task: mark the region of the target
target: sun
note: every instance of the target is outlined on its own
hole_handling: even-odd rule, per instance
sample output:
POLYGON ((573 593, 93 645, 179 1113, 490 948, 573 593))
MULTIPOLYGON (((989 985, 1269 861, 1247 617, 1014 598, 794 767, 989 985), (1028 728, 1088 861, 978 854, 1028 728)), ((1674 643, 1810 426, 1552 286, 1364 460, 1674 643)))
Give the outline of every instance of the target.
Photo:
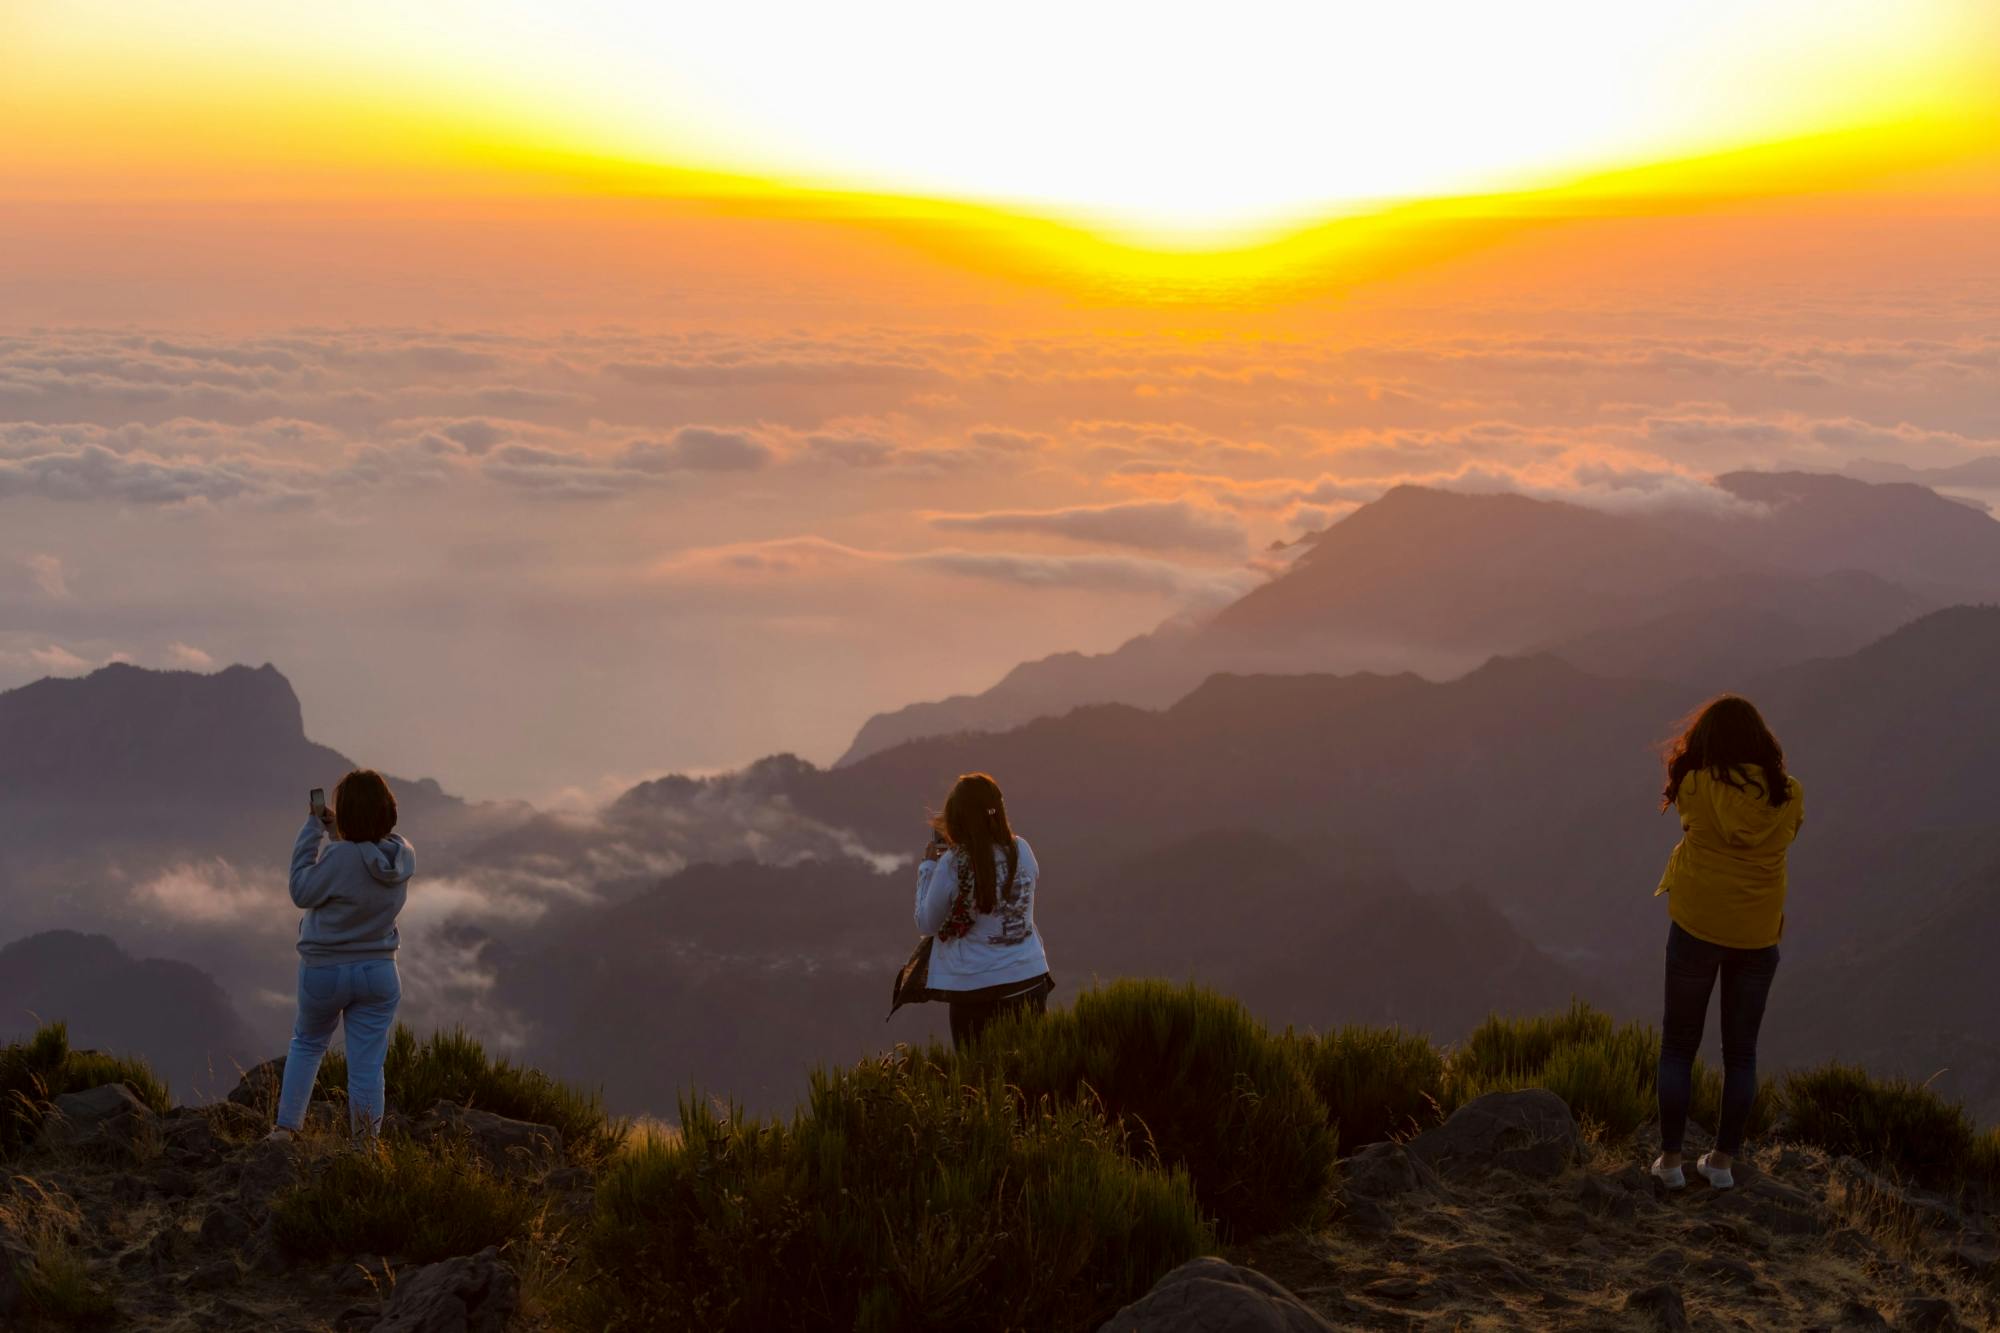
POLYGON ((272 6, 251 0, 33 0, 0 16, 0 178, 17 192, 282 191, 341 168, 350 182, 387 190, 458 188, 453 166, 572 157, 776 182, 790 188, 924 199, 1008 210, 1158 249, 1240 249, 1331 218, 1434 199, 1532 190, 1634 166, 1895 123, 1936 125, 2000 112, 2000 7, 1987 0, 1534 0, 1499 6, 1483 0, 1244 0, 1204 5, 1096 0, 775 2, 687 5, 638 0, 364 0, 329 6, 272 6))

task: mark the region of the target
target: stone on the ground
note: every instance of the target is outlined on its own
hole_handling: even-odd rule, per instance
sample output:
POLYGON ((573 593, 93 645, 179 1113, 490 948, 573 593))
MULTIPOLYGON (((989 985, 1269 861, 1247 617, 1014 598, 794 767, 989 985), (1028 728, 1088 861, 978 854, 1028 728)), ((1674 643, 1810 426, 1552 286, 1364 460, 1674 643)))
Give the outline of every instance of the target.
POLYGON ((1637 1214, 1637 1197, 1623 1185, 1594 1174, 1586 1174, 1581 1177, 1573 1194, 1573 1199, 1584 1212, 1613 1222, 1633 1222, 1637 1214))
POLYGON ((528 1167, 561 1158, 563 1143, 561 1132, 554 1127, 510 1118, 440 1100, 418 1125, 419 1132, 450 1135, 461 1138, 495 1167, 528 1167))
POLYGON ((1340 1163, 1340 1181, 1343 1192, 1351 1199, 1369 1199, 1384 1202, 1412 1194, 1445 1197, 1446 1191, 1437 1176, 1426 1163, 1415 1157, 1401 1143, 1379 1142, 1366 1147, 1340 1163))
POLYGON ((248 1243, 256 1230, 256 1223, 241 1210, 226 1203, 218 1202, 211 1204, 205 1212, 198 1230, 198 1241, 204 1248, 219 1249, 239 1249, 248 1243))
POLYGON ((425 1266, 401 1278, 374 1333, 503 1333, 519 1305, 519 1285, 515 1274, 500 1258, 496 1247, 489 1247, 472 1256, 461 1256, 425 1266))
POLYGON ((1707 1202, 1711 1213, 1740 1218, 1774 1235, 1801 1236, 1825 1234, 1831 1227, 1831 1216, 1820 1202, 1805 1192, 1760 1173, 1740 1179, 1735 1189, 1710 1194, 1707 1202))
POLYGON ((1459 1109, 1442 1125, 1426 1131, 1408 1144, 1410 1153, 1446 1176, 1486 1167, 1507 1169, 1534 1178, 1553 1178, 1581 1157, 1581 1140, 1574 1117, 1561 1098, 1543 1088, 1485 1094, 1459 1109))
POLYGON ((200 1114, 188 1115, 180 1113, 186 1108, 178 1108, 162 1121, 160 1126, 165 1147, 176 1160, 187 1166, 202 1167, 213 1165, 220 1157, 222 1145, 208 1119, 200 1114))
POLYGON ((260 1138, 249 1145, 234 1168, 235 1182, 242 1201, 253 1214, 261 1214, 279 1194, 299 1180, 299 1159, 293 1144, 260 1138))
POLYGON ((1909 1298, 1901 1304, 1895 1326, 1898 1330, 1913 1333, 1957 1333, 1964 1328, 1952 1303, 1945 1298, 1909 1298))
POLYGON ((1524 1270, 1485 1244, 1461 1244, 1446 1247, 1436 1252, 1430 1260, 1438 1268, 1487 1284, 1526 1290, 1534 1285, 1524 1270))
POLYGON ((1842 1328, 1881 1330, 1889 1328, 1889 1324, 1876 1307, 1859 1300, 1849 1300, 1843 1307, 1840 1313, 1838 1326, 1842 1328))
POLYGON ((281 1088, 286 1057, 280 1056, 252 1067, 244 1072, 235 1088, 228 1094, 227 1101, 263 1111, 275 1108, 281 1088))
POLYGON ((1690 1326, 1683 1298, 1679 1290, 1671 1284, 1662 1283, 1630 1293, 1625 1304, 1626 1311, 1649 1318, 1654 1328, 1664 1333, 1686 1333, 1690 1326))
POLYGON ((40 1130, 39 1140, 42 1147, 64 1148, 131 1150, 156 1133, 158 1116, 122 1082, 56 1096, 40 1130))
POLYGON ((1162 1277, 1143 1298, 1125 1307, 1099 1328, 1098 1333, 1328 1333, 1335 1327, 1266 1275, 1211 1256, 1189 1261, 1162 1277))

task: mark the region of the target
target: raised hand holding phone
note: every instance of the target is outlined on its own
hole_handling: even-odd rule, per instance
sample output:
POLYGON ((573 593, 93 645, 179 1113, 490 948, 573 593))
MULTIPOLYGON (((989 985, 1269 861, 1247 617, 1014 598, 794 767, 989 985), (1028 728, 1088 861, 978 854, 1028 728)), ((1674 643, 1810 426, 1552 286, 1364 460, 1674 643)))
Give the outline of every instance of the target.
POLYGON ((312 816, 316 819, 330 832, 332 825, 331 812, 326 805, 324 789, 316 787, 309 792, 309 803, 312 816))

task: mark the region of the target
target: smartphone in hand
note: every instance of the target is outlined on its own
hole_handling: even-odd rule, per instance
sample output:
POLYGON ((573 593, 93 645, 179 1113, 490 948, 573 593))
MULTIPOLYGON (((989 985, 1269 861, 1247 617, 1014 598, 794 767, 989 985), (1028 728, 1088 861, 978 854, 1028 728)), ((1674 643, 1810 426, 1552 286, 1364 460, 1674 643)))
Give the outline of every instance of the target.
POLYGON ((312 816, 324 826, 330 824, 330 813, 326 805, 324 789, 315 787, 309 792, 309 803, 312 816))

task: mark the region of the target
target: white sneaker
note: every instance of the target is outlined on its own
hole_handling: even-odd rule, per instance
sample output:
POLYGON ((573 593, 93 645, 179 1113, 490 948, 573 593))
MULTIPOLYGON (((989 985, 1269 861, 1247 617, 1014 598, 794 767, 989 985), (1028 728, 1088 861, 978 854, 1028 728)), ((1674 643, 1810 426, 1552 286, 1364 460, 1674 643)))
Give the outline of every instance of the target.
POLYGON ((1696 1162, 1696 1168, 1707 1181, 1710 1186, 1716 1189, 1729 1189, 1734 1187, 1733 1171, 1728 1167, 1712 1167, 1709 1163, 1710 1154, 1705 1154, 1696 1162))
POLYGON ((293 1142, 297 1136, 295 1131, 285 1127, 280 1126, 273 1129, 266 1137, 266 1142, 293 1142))
POLYGON ((1663 1168, 1662 1164, 1664 1158, 1657 1158, 1651 1169, 1651 1174, 1670 1190, 1679 1190, 1684 1188, 1687 1183, 1683 1167, 1663 1168))

